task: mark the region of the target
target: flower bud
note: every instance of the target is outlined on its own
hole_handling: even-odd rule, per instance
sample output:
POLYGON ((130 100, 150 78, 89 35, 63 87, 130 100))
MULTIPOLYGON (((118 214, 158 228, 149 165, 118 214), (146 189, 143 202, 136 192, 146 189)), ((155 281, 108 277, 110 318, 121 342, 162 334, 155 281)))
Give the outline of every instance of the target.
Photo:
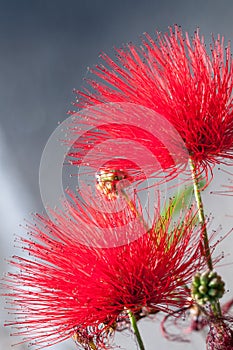
POLYGON ((209 350, 232 350, 233 348, 233 332, 231 328, 222 320, 219 321, 215 323, 210 323, 210 329, 207 335, 206 342, 206 349, 209 350))
POLYGON ((118 188, 120 181, 124 180, 129 179, 129 174, 128 176, 127 172, 122 169, 111 169, 104 167, 99 170, 100 171, 96 174, 96 178, 97 184, 96 186, 98 190, 110 200, 115 199, 118 195, 118 188))

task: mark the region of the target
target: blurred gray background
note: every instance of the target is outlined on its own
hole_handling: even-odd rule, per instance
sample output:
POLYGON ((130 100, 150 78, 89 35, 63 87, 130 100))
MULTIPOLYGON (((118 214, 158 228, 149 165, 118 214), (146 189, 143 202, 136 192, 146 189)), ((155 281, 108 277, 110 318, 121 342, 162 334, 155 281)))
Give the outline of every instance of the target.
MULTIPOLYGON (((30 216, 30 212, 41 212, 43 208, 39 192, 38 175, 40 158, 46 142, 58 123, 65 119, 67 110, 72 109, 71 102, 75 98, 72 92, 73 88, 80 88, 87 74, 87 68, 98 63, 98 54, 102 51, 112 54, 114 46, 119 46, 130 41, 137 42, 140 35, 147 30, 152 36, 155 30, 167 31, 168 26, 176 23, 191 35, 198 25, 208 44, 211 40, 211 34, 223 34, 228 41, 233 39, 233 0, 198 0, 194 1, 176 0, 140 0, 36 0, 0 0, 0 209, 0 260, 1 274, 9 268, 5 259, 14 254, 14 234, 24 234, 24 230, 18 225, 30 216)), ((208 213, 211 212, 214 218, 212 226, 216 230, 221 222, 223 227, 220 234, 226 233, 231 228, 233 211, 231 208, 232 198, 211 195, 209 191, 220 187, 229 178, 220 171, 205 195, 208 213)), ((169 343, 161 337, 157 322, 146 321, 140 323, 147 350, 158 349, 205 349, 202 334, 196 334, 190 344, 169 343)), ((220 250, 224 250, 226 258, 222 261, 220 270, 227 282, 227 288, 231 291, 225 296, 226 301, 233 293, 232 268, 232 239, 230 235, 221 245, 220 250)), ((0 349, 8 350, 18 340, 9 336, 10 330, 3 327, 4 320, 8 316, 1 301, 1 326, 0 349)), ((123 349, 137 349, 131 338, 124 335, 117 340, 123 349)), ((51 350, 74 349, 72 341, 50 347, 51 350)), ((18 349, 25 349, 27 345, 20 345, 18 349)))

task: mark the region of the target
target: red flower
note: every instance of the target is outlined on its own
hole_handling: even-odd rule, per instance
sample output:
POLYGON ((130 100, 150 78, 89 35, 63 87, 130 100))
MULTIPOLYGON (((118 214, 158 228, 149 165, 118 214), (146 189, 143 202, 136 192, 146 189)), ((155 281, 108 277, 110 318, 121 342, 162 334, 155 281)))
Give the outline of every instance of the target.
POLYGON ((188 304, 189 289, 184 287, 189 283, 194 272, 202 268, 204 263, 200 247, 200 235, 193 226, 195 218, 191 210, 176 226, 172 220, 172 208, 166 218, 158 215, 147 233, 140 219, 133 219, 123 232, 128 239, 128 244, 119 246, 115 222, 119 225, 128 221, 131 209, 116 220, 115 214, 111 223, 111 216, 98 213, 98 217, 95 217, 95 211, 90 212, 77 201, 74 207, 64 214, 52 213, 56 219, 56 225, 50 220, 38 215, 36 219, 36 225, 29 225, 29 238, 20 238, 21 245, 30 257, 15 256, 11 261, 16 270, 8 273, 4 283, 10 290, 7 294, 12 305, 10 311, 16 315, 16 320, 7 324, 16 327, 16 333, 39 347, 56 343, 73 336, 76 342, 86 349, 108 348, 107 340, 110 333, 129 323, 127 310, 131 310, 137 318, 162 310, 168 312, 174 307, 180 307, 188 304), (95 246, 100 239, 98 229, 100 223, 108 229, 108 235, 116 240, 114 248, 105 248, 89 246, 93 240, 95 246), (86 239, 86 245, 79 243, 86 239), (137 239, 133 240, 136 231, 137 239))
MULTIPOLYGON (((229 44, 225 50, 223 38, 219 37, 211 46, 211 55, 207 51, 203 38, 196 31, 191 43, 187 33, 184 37, 180 28, 175 27, 174 33, 170 28, 170 33, 164 35, 158 34, 158 42, 156 42, 146 33, 140 47, 130 44, 122 49, 116 49, 118 64, 105 54, 100 55, 106 65, 98 65, 90 71, 102 81, 91 79, 87 81, 92 90, 77 91, 78 97, 77 106, 84 107, 100 103, 115 102, 129 102, 147 107, 161 114, 173 124, 183 139, 190 155, 198 168, 205 171, 216 163, 224 162, 229 163, 233 158, 233 99, 232 95, 233 83, 233 70, 232 59, 229 44)), ((145 123, 149 122, 145 115, 145 123)))

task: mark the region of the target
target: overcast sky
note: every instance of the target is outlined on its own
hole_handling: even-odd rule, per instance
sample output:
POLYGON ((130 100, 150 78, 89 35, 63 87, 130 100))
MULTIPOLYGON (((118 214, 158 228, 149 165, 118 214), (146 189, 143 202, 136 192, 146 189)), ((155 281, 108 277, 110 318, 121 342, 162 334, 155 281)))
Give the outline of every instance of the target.
MULTIPOLYGON (((140 35, 146 31, 153 35, 155 30, 166 31, 169 26, 176 23, 182 26, 183 30, 192 33, 198 25, 208 44, 211 40, 211 35, 223 34, 228 41, 233 39, 233 0, 197 0, 193 1, 183 0, 116 0, 0 0, 0 166, 0 176, 1 194, 0 198, 1 262, 4 267, 4 258, 11 254, 13 249, 13 233, 18 232, 18 224, 33 211, 42 211, 42 206, 39 190, 38 175, 40 159, 44 147, 50 135, 60 122, 66 118, 66 112, 72 107, 70 102, 74 101, 73 88, 80 88, 83 84, 83 78, 88 77, 87 68, 98 63, 98 54, 102 51, 112 54, 114 46, 119 46, 130 41, 137 42, 140 35)), ((3 346, 4 350, 10 350, 11 339, 3 346)), ((170 349, 172 344, 162 343, 162 349, 170 349)), ((201 345, 192 344, 189 349, 201 349, 201 345)), ((172 349, 181 349, 182 345, 172 345, 172 349)), ((148 350, 156 348, 148 341, 148 350)), ((53 349, 60 349, 59 344, 53 349)))

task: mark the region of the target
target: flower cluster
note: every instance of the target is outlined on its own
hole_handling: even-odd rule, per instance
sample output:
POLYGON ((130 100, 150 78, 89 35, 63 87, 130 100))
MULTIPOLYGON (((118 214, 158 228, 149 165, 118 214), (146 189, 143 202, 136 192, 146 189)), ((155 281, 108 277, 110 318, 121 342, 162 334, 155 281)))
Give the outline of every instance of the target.
MULTIPOLYGON (((183 35, 181 29, 176 27, 164 36, 160 34, 156 43, 147 33, 139 48, 132 44, 117 50, 118 64, 103 53, 104 65, 97 65, 92 71, 96 78, 88 81, 91 89, 77 92, 79 100, 76 105, 87 109, 74 119, 71 128, 78 140, 65 140, 73 147, 68 154, 73 164, 84 170, 79 173, 86 177, 88 165, 96 170, 94 178, 99 196, 96 200, 89 191, 79 189, 74 195, 68 190, 69 200, 63 204, 62 210, 50 210, 49 218, 39 215, 34 216, 35 224, 27 224, 28 237, 18 238, 20 246, 29 256, 15 256, 9 261, 16 271, 7 273, 3 283, 7 289, 5 293, 11 305, 9 312, 15 314, 16 319, 6 323, 16 328, 15 333, 40 348, 72 337, 77 345, 85 350, 110 349, 113 332, 132 327, 141 350, 144 346, 137 327, 137 321, 144 317, 163 312, 165 317, 162 327, 171 316, 181 315, 184 310, 190 312, 191 330, 199 330, 208 325, 209 329, 206 341, 208 350, 216 349, 225 350, 232 349, 232 319, 222 311, 219 300, 225 292, 223 279, 213 270, 216 261, 212 257, 201 193, 201 175, 205 174, 208 180, 208 173, 216 163, 231 164, 233 157, 233 64, 229 44, 224 55, 224 42, 220 37, 211 45, 211 55, 207 51, 202 37, 196 32, 191 42, 187 34, 183 35), (193 184, 191 198, 194 194, 196 205, 187 205, 184 196, 170 201, 168 206, 161 208, 154 198, 153 214, 150 205, 144 209, 135 188, 132 196, 127 193, 126 186, 147 179, 159 169, 166 171, 170 169, 163 180, 167 183, 185 170, 189 163, 193 184)), ((149 190, 149 182, 144 189, 149 190)))

